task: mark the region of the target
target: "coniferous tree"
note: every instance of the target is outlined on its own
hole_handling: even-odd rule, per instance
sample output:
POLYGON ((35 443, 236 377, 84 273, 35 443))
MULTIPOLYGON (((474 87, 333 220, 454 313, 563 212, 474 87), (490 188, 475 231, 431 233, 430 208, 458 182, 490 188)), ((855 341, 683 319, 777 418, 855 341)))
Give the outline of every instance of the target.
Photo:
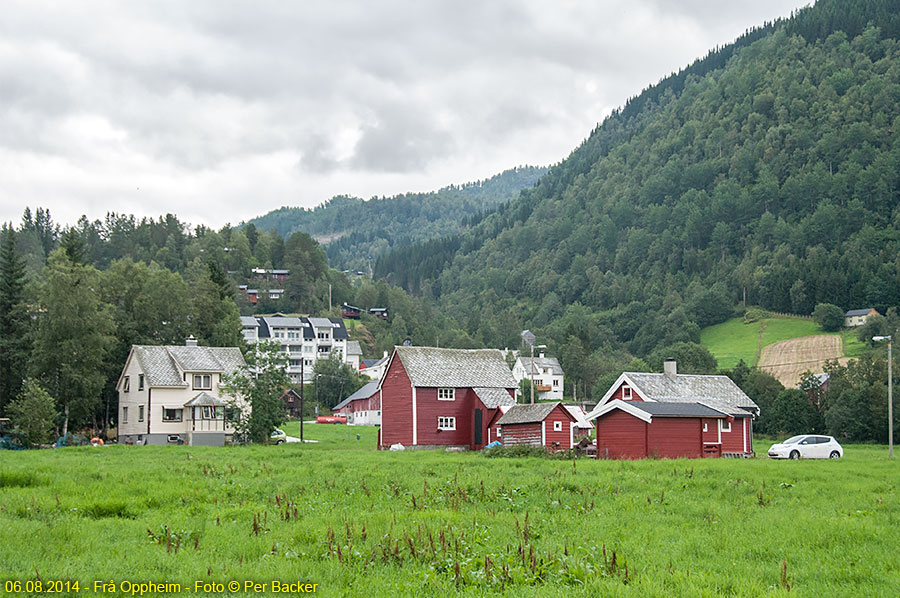
POLYGON ((19 392, 25 375, 29 349, 28 318, 24 301, 25 275, 25 265, 17 250, 15 231, 10 227, 4 227, 2 245, 0 249, 0 415, 4 414, 4 408, 19 392))

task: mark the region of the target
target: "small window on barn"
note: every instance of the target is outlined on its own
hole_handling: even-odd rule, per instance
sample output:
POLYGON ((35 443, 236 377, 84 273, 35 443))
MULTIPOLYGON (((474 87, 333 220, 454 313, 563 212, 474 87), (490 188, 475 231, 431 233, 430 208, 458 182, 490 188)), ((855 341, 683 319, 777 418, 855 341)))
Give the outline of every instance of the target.
POLYGON ((438 429, 451 431, 456 430, 456 418, 452 417, 438 416, 438 429))
POLYGON ((627 385, 623 385, 622 388, 622 400, 632 400, 632 391, 631 387, 627 385))
POLYGON ((500 438, 502 437, 502 428, 498 427, 497 427, 497 437, 500 438))
POLYGON ((554 421, 553 424, 553 430, 557 432, 562 431, 562 422, 560 421, 554 421))
POLYGON ((707 423, 703 423, 703 433, 708 432, 708 425, 707 423))
POLYGON ((455 399, 455 388, 438 388, 438 400, 444 400, 451 401, 455 399))
POLYGON ((731 422, 726 421, 722 419, 721 430, 723 432, 730 432, 732 431, 732 427, 731 422))

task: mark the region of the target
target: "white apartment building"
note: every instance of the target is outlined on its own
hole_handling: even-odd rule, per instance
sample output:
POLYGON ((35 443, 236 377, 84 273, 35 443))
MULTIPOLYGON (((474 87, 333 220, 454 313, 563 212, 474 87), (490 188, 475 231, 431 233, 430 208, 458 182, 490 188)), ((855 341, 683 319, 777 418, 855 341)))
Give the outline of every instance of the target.
MULTIPOLYGON (((533 378, 536 398, 543 400, 563 400, 564 373, 557 359, 552 357, 548 357, 542 352, 533 358, 534 368, 533 378)), ((520 354, 517 359, 512 371, 517 383, 524 379, 533 379, 530 372, 532 360, 530 355, 520 354)))

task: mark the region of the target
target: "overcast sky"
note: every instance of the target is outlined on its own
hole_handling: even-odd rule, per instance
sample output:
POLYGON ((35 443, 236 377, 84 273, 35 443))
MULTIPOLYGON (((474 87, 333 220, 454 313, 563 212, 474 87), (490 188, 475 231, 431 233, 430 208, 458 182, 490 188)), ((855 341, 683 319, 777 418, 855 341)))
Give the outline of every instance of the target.
POLYGON ((19 222, 24 206, 49 208, 56 222, 71 224, 83 213, 93 220, 113 211, 154 217, 171 211, 190 224, 232 225, 284 205, 312 207, 339 193, 368 197, 427 190, 488 177, 518 164, 547 165, 564 159, 610 111, 647 86, 755 26, 807 4, 797 0, 717 1, 711 0, 485 1, 269 1, 179 0, 150 2, 6 0, 0 20, 0 221, 19 222))

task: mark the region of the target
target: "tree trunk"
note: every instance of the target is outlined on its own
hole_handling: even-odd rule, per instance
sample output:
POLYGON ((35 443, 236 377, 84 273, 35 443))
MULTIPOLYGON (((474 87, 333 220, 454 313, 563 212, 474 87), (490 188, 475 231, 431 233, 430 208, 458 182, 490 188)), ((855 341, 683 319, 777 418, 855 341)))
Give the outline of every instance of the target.
POLYGON ((64 409, 64 415, 62 433, 62 437, 65 438, 67 434, 68 430, 69 411, 69 407, 67 404, 64 409))

